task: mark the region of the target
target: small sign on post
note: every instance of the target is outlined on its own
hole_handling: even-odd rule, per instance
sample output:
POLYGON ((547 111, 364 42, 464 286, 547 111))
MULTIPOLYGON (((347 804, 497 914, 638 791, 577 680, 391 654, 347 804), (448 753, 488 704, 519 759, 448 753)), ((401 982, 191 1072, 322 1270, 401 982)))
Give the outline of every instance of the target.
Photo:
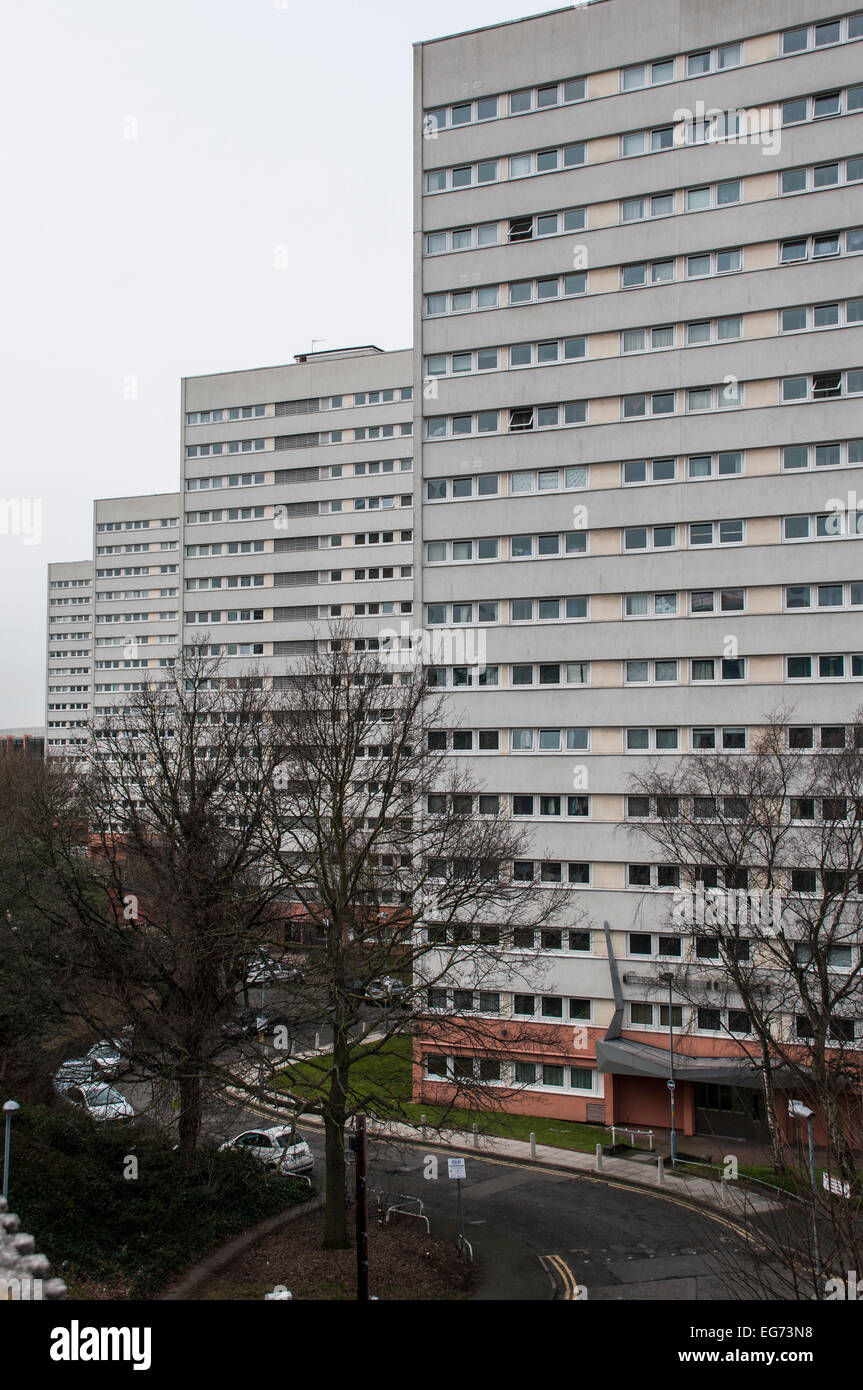
POLYGON ((460 1232, 459 1247, 462 1260, 466 1258, 462 1188, 462 1181, 466 1179, 466 1166, 464 1157, 448 1157, 448 1178, 457 1182, 458 1211, 460 1232))

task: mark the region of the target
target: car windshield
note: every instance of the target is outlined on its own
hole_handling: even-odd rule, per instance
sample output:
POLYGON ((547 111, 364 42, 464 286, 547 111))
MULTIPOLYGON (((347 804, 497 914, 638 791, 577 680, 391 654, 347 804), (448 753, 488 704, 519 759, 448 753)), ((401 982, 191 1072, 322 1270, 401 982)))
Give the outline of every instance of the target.
POLYGON ((303 1136, 298 1132, 291 1133, 286 1132, 279 1135, 278 1140, 279 1147, 286 1148, 294 1147, 305 1142, 303 1136))

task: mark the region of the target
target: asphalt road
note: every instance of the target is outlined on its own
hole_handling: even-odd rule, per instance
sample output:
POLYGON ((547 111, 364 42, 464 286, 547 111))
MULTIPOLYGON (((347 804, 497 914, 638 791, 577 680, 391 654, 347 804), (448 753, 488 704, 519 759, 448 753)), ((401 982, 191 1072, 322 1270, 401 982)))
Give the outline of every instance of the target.
MULTIPOLYGON (((722 1267, 733 1266, 741 1246, 731 1223, 721 1215, 709 1216, 672 1193, 658 1193, 588 1175, 532 1168, 493 1158, 467 1156, 463 1198, 465 1234, 484 1270, 483 1299, 531 1301, 584 1298, 596 1300, 725 1300, 734 1297, 722 1276, 722 1267)), ((457 1184, 447 1177, 447 1154, 442 1150, 379 1142, 372 1137, 367 1145, 371 1219, 406 1196, 421 1200, 433 1234, 455 1239, 458 1233, 457 1184), (427 1159, 436 1160, 437 1177, 424 1176, 436 1166, 427 1159)), ((207 1131, 221 1139, 268 1122, 250 1111, 237 1108, 208 1112, 207 1131)), ((302 1128, 316 1158, 315 1183, 321 1184, 324 1168, 322 1131, 309 1125, 302 1128)))
MULTIPOLYGON (((463 1197, 465 1234, 484 1270, 482 1299, 532 1301, 553 1299, 726 1301, 734 1298, 734 1265, 744 1257, 732 1222, 722 1214, 709 1215, 671 1191, 655 1192, 608 1177, 533 1168, 503 1160, 467 1156, 463 1197)), ((421 1201, 433 1234, 455 1239, 458 1233, 456 1182, 447 1177, 447 1155, 444 1151, 371 1139, 368 1148, 372 1219, 379 1203, 383 1212, 405 1195, 421 1201), (435 1168, 426 1158, 436 1159, 437 1177, 425 1176, 435 1168)), ((221 1141, 248 1129, 273 1123, 243 1105, 208 1102, 203 1133, 221 1141)), ((310 1125, 303 1128, 316 1159, 316 1186, 324 1180, 323 1134, 310 1125)), ((119 1082, 137 1111, 148 1109, 149 1085, 119 1082)))

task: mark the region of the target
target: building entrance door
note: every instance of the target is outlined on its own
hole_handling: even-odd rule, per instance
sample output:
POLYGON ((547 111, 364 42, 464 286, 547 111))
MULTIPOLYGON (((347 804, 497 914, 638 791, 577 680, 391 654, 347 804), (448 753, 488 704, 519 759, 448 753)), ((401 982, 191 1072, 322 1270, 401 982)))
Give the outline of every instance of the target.
POLYGON ((695 1130, 697 1134, 744 1139, 763 1139, 769 1137, 765 1119, 763 1099, 760 1092, 745 1088, 714 1083, 695 1083, 695 1130))

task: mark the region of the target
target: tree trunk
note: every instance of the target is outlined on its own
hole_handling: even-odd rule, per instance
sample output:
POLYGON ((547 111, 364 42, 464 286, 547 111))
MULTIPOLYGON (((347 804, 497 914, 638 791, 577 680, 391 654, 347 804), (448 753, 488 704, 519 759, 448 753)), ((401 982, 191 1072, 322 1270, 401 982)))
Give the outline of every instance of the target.
POLYGON ((773 1170, 778 1173, 783 1172, 785 1165, 783 1139, 776 1110, 776 1101, 770 1050, 765 1040, 760 1039, 762 1077, 762 1088, 766 1117, 770 1139, 773 1170))
POLYGON ((326 1193, 324 1249, 346 1249, 349 1245, 347 1229, 345 1139, 346 1103, 349 1062, 349 1047, 344 1025, 340 1022, 334 1026, 333 1061, 329 1093, 324 1109, 326 1163, 326 1193))
POLYGON ((195 1153, 202 1122, 202 1088, 200 1075, 195 1074, 182 1076, 179 1081, 179 1113, 178 1124, 180 1153, 186 1157, 190 1157, 195 1153))
POLYGON ((344 1149, 344 1120, 338 1120, 329 1110, 325 1115, 326 1169, 326 1193, 324 1249, 346 1249, 349 1245, 347 1230, 346 1195, 346 1169, 344 1149))

